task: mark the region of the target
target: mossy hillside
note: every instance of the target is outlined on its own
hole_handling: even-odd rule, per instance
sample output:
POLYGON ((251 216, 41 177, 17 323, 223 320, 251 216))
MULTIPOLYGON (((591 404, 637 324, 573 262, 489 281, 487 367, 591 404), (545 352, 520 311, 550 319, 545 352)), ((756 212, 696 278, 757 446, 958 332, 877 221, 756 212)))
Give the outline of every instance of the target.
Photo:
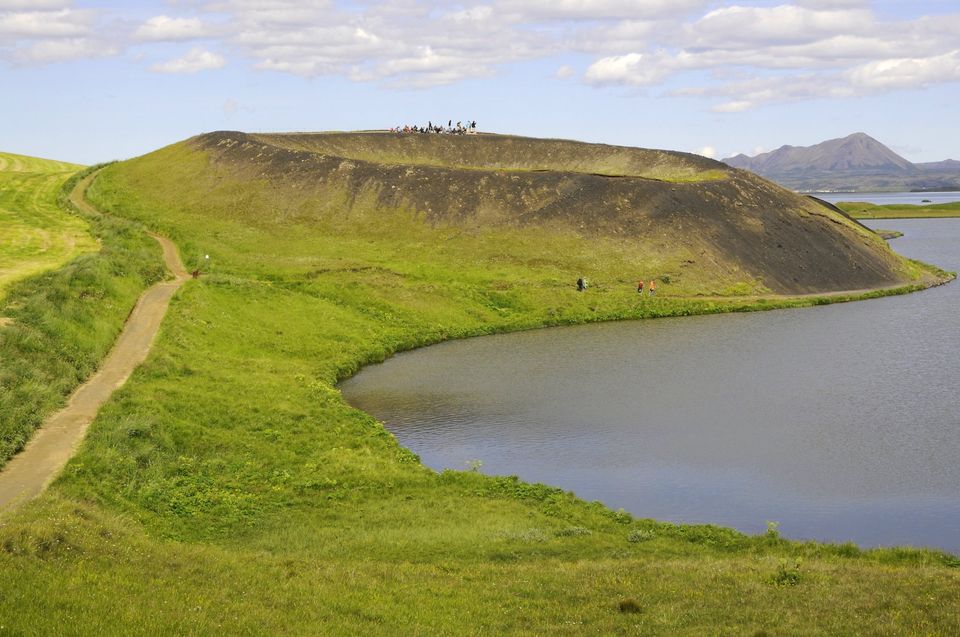
POLYGON ((205 270, 176 297, 149 359, 99 414, 81 451, 44 497, 0 524, 0 568, 13 576, 0 582, 0 615, 11 630, 56 632, 63 625, 125 634, 226 633, 561 634, 644 632, 654 634, 751 633, 956 632, 958 619, 950 610, 958 575, 953 557, 930 551, 890 550, 862 552, 854 547, 786 542, 775 531, 755 538, 712 526, 680 526, 636 519, 553 488, 468 472, 435 473, 425 468, 374 419, 344 404, 333 382, 394 351, 454 337, 553 324, 831 302, 832 296, 793 300, 638 298, 629 280, 576 293, 571 276, 584 266, 614 273, 623 261, 612 241, 601 259, 572 233, 541 233, 532 241, 518 228, 503 228, 486 235, 427 226, 414 213, 393 212, 387 225, 374 214, 352 217, 363 232, 294 218, 263 181, 244 185, 222 173, 205 176, 195 155, 186 153, 162 170, 151 159, 108 167, 90 192, 99 205, 177 237, 187 261, 205 270), (641 613, 620 612, 623 600, 632 598, 641 613))
POLYGON ((251 139, 271 146, 381 164, 415 165, 474 170, 533 171, 547 171, 581 173, 610 176, 640 177, 681 182, 708 181, 727 178, 733 172, 725 165, 694 154, 599 144, 589 144, 568 140, 530 138, 516 136, 483 134, 468 137, 447 135, 398 134, 381 132, 362 133, 315 133, 251 134, 251 139))
MULTIPOLYGON (((386 250, 427 249, 469 254, 483 244, 501 247, 502 259, 543 258, 531 253, 538 243, 547 255, 556 247, 554 260, 579 266, 578 258, 567 260, 569 245, 591 262, 601 261, 590 255, 610 253, 618 267, 596 272, 579 272, 599 282, 627 280, 648 276, 647 270, 667 275, 679 294, 717 294, 729 289, 795 294, 893 286, 915 281, 903 262, 874 233, 844 216, 743 171, 731 171, 728 178, 700 183, 675 183, 550 170, 526 173, 373 163, 266 145, 240 133, 215 133, 177 144, 134 161, 127 175, 159 200, 175 195, 163 192, 164 186, 187 180, 189 188, 178 187, 176 205, 229 208, 232 216, 261 230, 289 236, 335 233, 338 245, 347 246, 355 239, 369 236, 386 250), (508 235, 529 244, 517 250, 497 245, 508 235), (460 242, 479 241, 460 250, 460 242)), ((371 137, 423 144, 456 144, 466 148, 487 138, 462 136, 353 134, 359 145, 371 137)))

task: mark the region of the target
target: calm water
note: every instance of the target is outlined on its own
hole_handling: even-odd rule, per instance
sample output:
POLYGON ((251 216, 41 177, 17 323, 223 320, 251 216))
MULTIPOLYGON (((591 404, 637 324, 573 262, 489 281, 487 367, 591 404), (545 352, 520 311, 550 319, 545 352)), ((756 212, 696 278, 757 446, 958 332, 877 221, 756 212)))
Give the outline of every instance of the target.
MULTIPOLYGON (((640 516, 687 523, 716 523, 754 533, 763 531, 767 520, 778 521, 787 537, 856 542, 864 546, 903 544, 938 547, 960 554, 960 283, 951 284, 912 295, 807 309, 615 323, 544 330, 451 342, 397 356, 381 365, 369 367, 341 387, 349 402, 385 421, 401 442, 432 467, 466 469, 471 460, 481 460, 482 471, 553 484, 640 516)), ((882 226, 906 233, 892 243, 900 253, 955 270, 960 269, 960 219, 883 221, 882 226)))
POLYGON ((810 193, 815 196, 826 201, 833 203, 844 201, 851 201, 866 202, 878 205, 899 204, 905 204, 920 205, 924 203, 939 204, 960 201, 960 192, 955 191, 951 192, 893 192, 877 193, 873 192, 851 193, 810 193))

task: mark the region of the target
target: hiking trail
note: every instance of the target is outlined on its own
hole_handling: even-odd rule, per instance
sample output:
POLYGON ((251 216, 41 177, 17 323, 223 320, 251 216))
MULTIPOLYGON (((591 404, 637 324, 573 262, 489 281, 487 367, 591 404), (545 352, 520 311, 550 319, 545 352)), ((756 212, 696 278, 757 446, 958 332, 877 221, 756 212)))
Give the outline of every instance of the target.
MULTIPOLYGON (((141 295, 111 350, 94 374, 74 391, 64 408, 48 417, 20 453, 14 456, 0 472, 0 514, 14 509, 40 494, 57 476, 78 448, 99 409, 145 359, 148 354, 173 295, 190 276, 181 262, 176 246, 168 239, 153 233, 148 233, 161 245, 166 266, 174 274, 174 279, 154 284, 141 295)), ((86 200, 84 194, 95 177, 95 173, 81 180, 70 194, 70 201, 84 212, 103 215, 86 200)))

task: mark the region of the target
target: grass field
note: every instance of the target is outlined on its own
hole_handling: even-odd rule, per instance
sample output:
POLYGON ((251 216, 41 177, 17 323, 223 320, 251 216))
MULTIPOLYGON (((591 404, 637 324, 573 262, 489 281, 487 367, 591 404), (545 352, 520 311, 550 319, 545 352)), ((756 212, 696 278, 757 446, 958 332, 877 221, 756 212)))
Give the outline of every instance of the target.
POLYGON ((81 167, 69 164, 5 153, 0 153, 0 227, 3 231, 0 235, 0 300, 13 282, 41 272, 59 267, 79 255, 96 249, 96 243, 90 235, 85 221, 62 210, 57 204, 57 196, 64 182, 81 167))
POLYGON ((960 217, 960 202, 954 202, 942 204, 924 205, 910 205, 900 204, 878 205, 862 202, 839 202, 838 206, 853 217, 866 219, 905 218, 939 218, 960 217))
MULTIPOLYGON (((58 172, 0 173, 0 226, 5 248, 7 236, 21 237, 16 249, 4 249, 2 258, 9 264, 7 284, 0 292, 0 342, 0 467, 25 444, 33 430, 60 405, 73 389, 94 370, 113 343, 142 288, 162 275, 162 265, 155 244, 137 226, 118 218, 85 217, 69 209, 60 187, 69 187, 77 178, 77 172, 60 172, 58 163, 50 163, 58 172), (45 236, 48 250, 42 250, 43 244, 22 238, 45 236)), ((45 161, 6 155, 7 166, 42 168, 45 161), (19 164, 13 164, 11 157, 17 157, 19 164)))
MULTIPOLYGON (((625 272, 664 271, 682 264, 631 261, 620 242, 583 241, 562 233, 529 234, 509 229, 469 233, 425 226, 401 214, 326 224, 281 215, 262 182, 205 184, 189 157, 160 172, 149 160, 113 165, 97 178, 89 198, 117 216, 91 220, 104 252, 87 257, 105 276, 81 289, 62 269, 62 299, 37 298, 37 308, 85 298, 80 290, 123 288, 106 316, 114 318, 156 272, 157 254, 136 237, 139 223, 163 232, 179 243, 187 266, 205 270, 176 297, 149 359, 101 411, 81 451, 44 496, 0 523, 0 632, 39 634, 479 634, 957 634, 960 560, 934 551, 891 549, 864 552, 853 546, 788 542, 774 530, 753 538, 720 527, 671 525, 636 518, 553 488, 469 471, 437 473, 425 468, 374 419, 342 402, 336 381, 399 350, 456 337, 557 324, 817 304, 836 298, 699 300, 674 296, 688 291, 756 289, 756 281, 691 273, 640 305, 625 272), (586 294, 576 293, 572 282, 582 273, 598 283, 586 294)), ((58 355, 54 348, 4 354, 24 366, 11 379, 58 355)), ((85 315, 63 321, 88 331, 91 319, 85 315)), ((71 340, 60 331, 51 337, 60 345, 71 340)), ((10 298, 30 296, 22 286, 10 298)))

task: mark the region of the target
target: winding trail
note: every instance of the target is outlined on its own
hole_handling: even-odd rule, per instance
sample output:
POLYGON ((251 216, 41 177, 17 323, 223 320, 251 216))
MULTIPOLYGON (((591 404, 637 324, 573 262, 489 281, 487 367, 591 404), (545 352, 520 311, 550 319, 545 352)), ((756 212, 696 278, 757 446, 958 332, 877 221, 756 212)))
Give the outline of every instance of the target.
MULTIPOLYGON (((10 460, 0 473, 0 513, 11 510, 37 496, 59 473, 78 448, 90 424, 103 404, 126 380, 138 365, 146 358, 173 295, 189 277, 180 259, 175 245, 168 238, 149 233, 162 246, 165 263, 175 278, 155 284, 142 294, 111 351, 94 374, 72 394, 65 408, 49 417, 35 433, 24 449, 10 460)), ((86 213, 101 214, 83 196, 95 173, 78 182, 69 199, 86 213)))

